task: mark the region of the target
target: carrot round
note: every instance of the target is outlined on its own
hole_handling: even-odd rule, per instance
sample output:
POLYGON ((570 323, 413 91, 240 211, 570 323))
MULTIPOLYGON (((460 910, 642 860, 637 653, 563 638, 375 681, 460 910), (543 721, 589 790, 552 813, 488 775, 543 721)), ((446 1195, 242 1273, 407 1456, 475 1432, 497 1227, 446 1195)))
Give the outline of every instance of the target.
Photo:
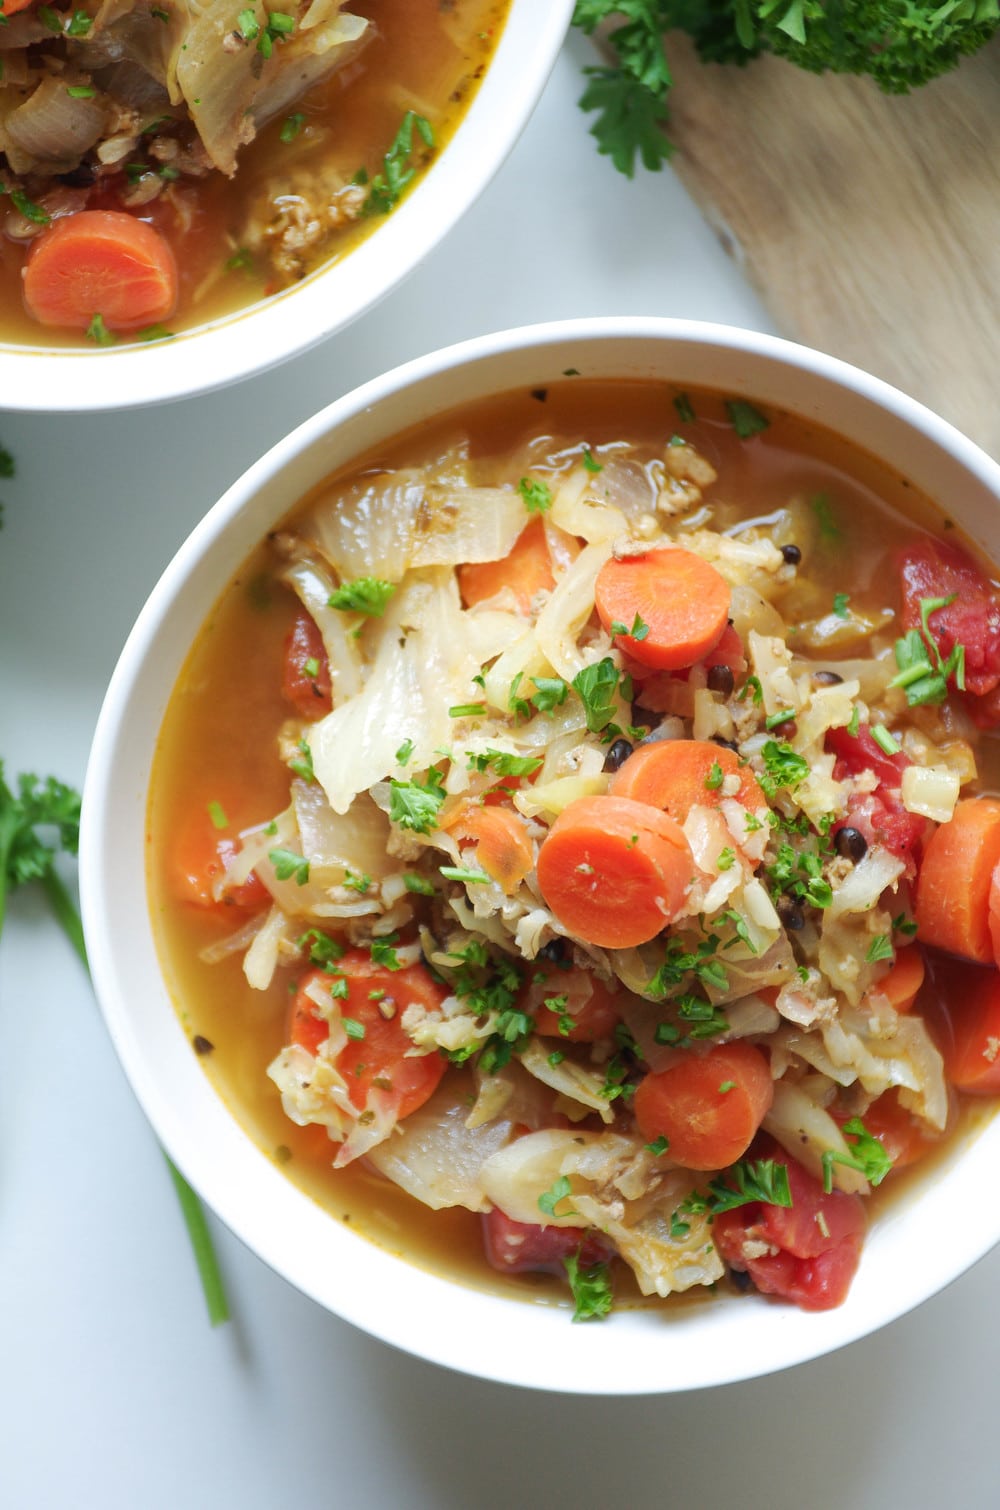
POLYGON ((227 888, 217 898, 214 887, 238 851, 233 803, 217 797, 209 804, 196 804, 189 808, 173 832, 170 851, 170 874, 173 893, 181 900, 203 910, 232 918, 233 911, 252 915, 270 902, 270 895, 254 871, 240 886, 227 888))
POLYGON ((886 996, 897 1013, 905 1013, 909 1011, 924 982, 925 974, 925 964, 920 948, 912 945, 898 951, 894 963, 890 969, 876 984, 874 989, 886 996))
POLYGON ((547 904, 570 934, 602 947, 623 948, 649 941, 673 920, 682 906, 694 865, 684 833, 670 817, 648 805, 612 795, 578 798, 557 817, 540 848, 537 864, 538 885, 547 904))
POLYGON ((1000 1091, 1000 974, 991 970, 963 994, 962 1000, 951 1003, 949 1013, 951 1028, 950 1040, 941 1044, 948 1080, 959 1089, 974 1094, 995 1094, 1000 1091))
POLYGON ((439 1012, 447 991, 436 984, 421 963, 393 971, 374 963, 363 950, 351 950, 332 966, 332 974, 320 969, 309 970, 301 979, 290 1010, 289 1039, 314 1054, 329 1035, 329 1026, 304 988, 314 982, 328 989, 336 978, 346 982, 346 995, 335 1000, 343 1018, 354 1024, 348 1040, 336 1056, 335 1064, 347 1083, 349 1099, 362 1110, 374 1084, 394 1097, 397 1118, 404 1118, 428 1101, 448 1067, 441 1054, 412 1055, 412 1042, 400 1023, 407 1006, 416 1004, 433 1013, 439 1012))
POLYGON ((106 210, 84 210, 54 222, 34 243, 24 272, 23 293, 29 314, 42 325, 86 330, 97 314, 109 330, 127 331, 163 321, 175 311, 178 293, 178 274, 173 252, 163 235, 145 222, 125 212, 106 210))
POLYGON ((695 1171, 721 1169, 737 1161, 749 1146, 773 1100, 773 1083, 767 1057, 752 1045, 739 1041, 715 1046, 703 1055, 686 1057, 663 1071, 648 1074, 638 1085, 632 1106, 641 1135, 650 1143, 666 1137, 670 1159, 695 1171))
POLYGON ((507 805, 484 805, 469 803, 462 809, 458 818, 449 827, 459 840, 465 839, 477 843, 476 858, 482 869, 508 893, 513 893, 534 866, 534 849, 522 819, 507 805))
POLYGON ((522 531, 506 558, 496 561, 466 564, 458 567, 458 579, 461 596, 466 608, 496 596, 505 586, 513 590, 520 612, 525 615, 530 614, 532 601, 539 591, 552 589, 555 581, 543 522, 540 516, 535 516, 522 531))
POLYGON ((595 606, 604 628, 615 636, 618 648, 647 666, 664 671, 689 667, 705 657, 719 642, 727 626, 730 603, 730 587, 714 567, 690 551, 674 548, 650 551, 642 555, 610 560, 599 571, 595 586, 595 606), (636 625, 637 616, 646 630, 634 636, 626 631, 636 625), (625 626, 625 632, 614 630, 616 623, 625 626))
POLYGON ((993 943, 990 922, 990 897, 994 871, 1000 861, 1000 801, 986 798, 959 801, 950 821, 940 826, 927 842, 917 878, 914 911, 920 942, 980 963, 994 962, 993 943))
POLYGON ((661 809, 682 824, 694 805, 717 807, 726 794, 723 789, 726 777, 735 776, 740 782, 734 798, 750 810, 767 808, 767 801, 750 767, 741 764, 735 752, 712 741, 682 740, 658 740, 635 750, 614 775, 610 788, 613 794, 649 804, 661 809))

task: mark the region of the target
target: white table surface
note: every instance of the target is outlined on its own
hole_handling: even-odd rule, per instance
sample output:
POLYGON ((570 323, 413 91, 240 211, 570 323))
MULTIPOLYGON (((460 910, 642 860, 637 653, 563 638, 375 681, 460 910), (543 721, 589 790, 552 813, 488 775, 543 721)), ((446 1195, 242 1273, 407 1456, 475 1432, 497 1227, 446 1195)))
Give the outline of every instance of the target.
MULTIPOLYGON (((837 1510, 929 1509, 953 1494, 966 1510, 999 1505, 995 1291, 1000 1285, 1000 1251, 914 1315, 844 1352, 773 1378, 689 1396, 641 1399, 562 1398, 465 1379, 389 1350, 305 1300, 212 1222, 235 1320, 210 1330, 185 1234, 160 1153, 121 1073, 81 969, 35 897, 16 897, 0 949, 0 1504, 7 1510, 100 1506, 100 1510, 352 1505, 474 1510, 542 1505, 837 1510)), ((0 439, 18 458, 18 478, 0 486, 7 507, 0 545, 0 749, 10 773, 32 768, 80 783, 106 680, 138 608, 177 545, 225 486, 288 428, 363 379, 419 352, 492 328, 565 315, 667 313, 769 329, 769 319, 670 172, 626 183, 596 154, 575 104, 587 45, 574 38, 563 53, 540 107, 509 163, 453 237, 391 298, 338 339, 269 375, 195 402, 100 418, 0 417, 0 439)))

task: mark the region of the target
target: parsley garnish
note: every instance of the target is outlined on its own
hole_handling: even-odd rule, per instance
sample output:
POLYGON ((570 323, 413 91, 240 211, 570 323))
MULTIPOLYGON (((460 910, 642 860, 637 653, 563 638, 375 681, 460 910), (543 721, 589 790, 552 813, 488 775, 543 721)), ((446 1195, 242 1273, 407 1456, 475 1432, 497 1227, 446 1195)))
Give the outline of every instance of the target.
POLYGON ((835 519, 830 501, 826 494, 819 494, 810 499, 810 505, 816 517, 821 539, 828 542, 832 542, 840 539, 842 532, 835 519))
POLYGON ((846 593, 836 593, 833 600, 832 611, 834 615, 844 620, 848 619, 848 605, 850 601, 850 595, 846 593))
POLYGON ((769 419, 748 402, 740 400, 726 400, 725 405, 730 421, 738 437, 742 439, 747 439, 767 429, 770 424, 769 419))
POLYGON ((710 1199, 707 1208, 715 1215, 755 1201, 787 1208, 793 1205, 788 1179, 787 1165, 773 1160, 743 1160, 731 1167, 726 1176, 709 1182, 710 1199))
POLYGON ((366 1034, 366 1030, 363 1024, 359 1021, 350 1017, 342 1017, 341 1021, 348 1039, 356 1041, 364 1040, 366 1034))
POLYGON ((297 748, 299 752, 299 756, 289 762, 289 768, 304 781, 311 782, 315 780, 315 776, 311 748, 306 739, 302 738, 298 742, 297 748))
POLYGON ((679 419, 684 423, 690 423, 695 421, 696 415, 690 399, 687 393, 682 392, 675 396, 673 402, 679 419))
POLYGON ((394 946, 399 942, 398 934, 391 933, 381 938, 373 939, 370 946, 370 954, 372 963, 394 972, 403 969, 403 965, 399 960, 394 946))
POLYGON ((892 1160, 882 1142, 868 1132, 860 1118, 855 1117, 843 1123, 842 1132, 853 1139, 850 1153, 840 1153, 827 1149, 821 1156, 824 1190, 829 1194, 833 1188, 833 1164, 838 1163, 859 1170, 871 1185, 878 1186, 892 1169, 892 1160))
POLYGON ((602 464, 597 461, 589 447, 585 447, 582 453, 582 459, 585 470, 589 473, 596 474, 603 470, 602 464))
POLYGON ((737 697, 737 701, 744 701, 748 695, 751 695, 752 703, 756 706, 760 706, 763 701, 763 692, 759 678, 752 674, 746 680, 737 697))
POLYGON ((441 783, 442 770, 436 766, 430 766, 425 782, 418 779, 405 782, 390 778, 390 821, 418 833, 427 833, 436 826, 436 816, 447 795, 441 783))
POLYGON ((273 866, 278 880, 283 881, 294 879, 299 886, 304 886, 309 881, 310 867, 309 861, 300 854, 286 848, 276 848, 268 852, 268 858, 273 866))
POLYGON ((643 641, 649 634, 649 626, 641 617, 637 610, 631 628, 622 622, 616 620, 612 621, 610 628, 611 636, 627 636, 637 641, 643 641))
POLYGON ((788 744, 768 739, 762 747, 761 756, 764 763, 764 770, 759 777, 760 785, 770 801, 780 788, 795 788, 809 775, 809 766, 806 760, 788 744))
POLYGON ((920 608, 923 635, 913 628, 895 642, 895 657, 899 671, 888 685, 905 689, 909 706, 942 704, 947 695, 947 683, 953 676, 960 691, 965 688, 965 646, 955 643, 946 661, 942 658, 938 644, 929 627, 929 615, 955 601, 957 593, 946 597, 921 599, 920 608))
POLYGON ((287 144, 295 140, 304 127, 306 118, 302 112, 296 112, 285 119, 280 130, 279 137, 281 142, 287 144))
POLYGON ((471 755, 467 768, 483 772, 491 768, 499 777, 532 775, 544 762, 538 757, 520 756, 504 751, 488 748, 485 752, 471 755))
POLYGON ((714 761, 707 775, 704 780, 704 787, 708 790, 719 790, 722 786, 724 778, 724 774, 721 765, 718 761, 714 761))
POLYGON ((621 672, 609 656, 594 664, 583 668, 572 680, 572 685, 584 703, 587 727, 592 732, 602 732, 612 720, 616 710, 615 697, 621 678, 621 672))
MULTIPOLYGON (((539 1197, 537 1203, 539 1209, 546 1215, 554 1217, 559 1215, 554 1208, 571 1194, 571 1183, 568 1177, 562 1176, 555 1180, 551 1188, 539 1197)), ((565 1212, 560 1215, 566 1216, 573 1215, 573 1212, 565 1212)))
POLYGON ((874 937, 867 951, 865 958, 867 963, 875 963, 894 960, 895 954, 894 948, 890 936, 881 934, 874 937))
POLYGON ((409 761, 412 755, 414 748, 414 741, 408 738, 399 748, 396 752, 395 757, 396 763, 400 765, 406 765, 409 761))
POLYGON ((363 577, 342 585, 328 597, 328 606, 338 610, 358 612, 373 617, 381 617, 396 589, 395 585, 374 577, 363 577))
POLYGON ((646 1149, 658 1157, 668 1151, 669 1147, 669 1140, 665 1135, 661 1134, 653 1141, 645 1145, 646 1149))
POLYGON ((527 513, 546 513, 552 506, 552 496, 550 488, 542 481, 522 477, 518 485, 518 490, 523 500, 527 513))
POLYGON ((315 928, 310 928, 296 939, 296 948, 307 951, 310 962, 332 974, 335 965, 343 956, 345 949, 343 945, 326 934, 315 928))
POLYGON ((567 1256, 563 1261, 575 1305, 573 1321, 584 1321, 603 1318, 611 1311, 613 1299, 609 1267, 606 1263, 600 1263, 584 1268, 580 1268, 579 1251, 574 1255, 567 1256))

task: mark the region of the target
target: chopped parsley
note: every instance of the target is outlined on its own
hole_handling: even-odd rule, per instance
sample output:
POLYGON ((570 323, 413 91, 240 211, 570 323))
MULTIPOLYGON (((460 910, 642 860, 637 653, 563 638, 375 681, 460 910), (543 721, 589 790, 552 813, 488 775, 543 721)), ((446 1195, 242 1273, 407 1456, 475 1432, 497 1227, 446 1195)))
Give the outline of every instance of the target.
POLYGON ((732 1166, 726 1175, 709 1182, 710 1197, 707 1208, 713 1215, 756 1201, 789 1209, 793 1203, 788 1180, 787 1166, 780 1161, 763 1160, 743 1160, 732 1166))
POLYGON ((724 778, 724 774, 721 765, 718 761, 714 761, 704 781, 704 787, 708 790, 719 790, 722 786, 724 778))
POLYGON ((293 142, 300 134, 305 124, 306 118, 302 112, 296 112, 287 117, 283 123, 279 133, 280 142, 287 144, 293 142))
POLYGON ((289 762, 289 768, 304 781, 311 782, 315 780, 315 776, 311 748, 307 740, 303 737, 298 742, 297 748, 300 754, 289 762))
POLYGON ((485 703, 472 703, 453 705, 448 708, 448 716, 452 718, 473 717, 482 717, 486 715, 487 709, 485 703))
POLYGON ((477 871, 455 866, 441 866, 438 871, 444 879, 450 880, 467 884, 491 884, 491 877, 483 871, 477 871))
POLYGON ((612 636, 626 636, 638 641, 646 639, 649 633, 649 626, 636 611, 631 628, 621 621, 613 620, 609 630, 612 636))
POLYGON ((414 741, 408 738, 397 750, 395 756, 396 763, 400 765, 406 765, 409 761, 412 755, 414 748, 414 741))
POLYGON ((796 788, 809 774, 809 766, 806 760, 786 743, 768 739, 763 746, 761 752, 764 768, 758 778, 761 786, 770 801, 780 788, 796 788))
POLYGON ((717 869, 724 872, 729 870, 733 867, 736 858, 734 849, 726 846, 719 854, 716 861, 717 869))
POLYGON ((97 345, 107 347, 115 344, 115 336, 107 327, 101 314, 95 312, 85 332, 86 338, 91 340, 97 345))
POLYGON ((902 747, 895 739, 884 724, 879 723, 870 727, 870 732, 873 739, 886 755, 893 756, 900 753, 902 747))
POLYGON ((545 482, 522 476, 518 485, 518 489, 528 513, 545 513, 550 509, 553 501, 551 490, 545 482))
POLYGON ((832 607, 832 611, 834 615, 844 620, 849 617, 848 610, 848 605, 850 601, 850 594, 840 592, 834 595, 832 607))
POLYGON ((502 777, 514 776, 519 777, 531 774, 540 768, 543 763, 541 757, 520 756, 488 747, 485 752, 471 755, 467 768, 483 772, 492 769, 495 774, 502 777))
POLYGON ((433 896, 435 892, 432 883, 424 877, 412 872, 403 873, 403 882, 407 891, 413 894, 433 896))
POLYGON ((889 935, 881 934, 874 937, 867 951, 865 958, 867 963, 875 963, 894 960, 895 950, 889 935))
POLYGON ((561 1176, 556 1179, 551 1188, 538 1197, 537 1203, 538 1207, 545 1215, 553 1217, 574 1215, 571 1211, 557 1213, 556 1207, 571 1194, 571 1182, 567 1176, 561 1176))
POLYGON ((833 1188, 833 1164, 838 1163, 858 1170, 872 1186, 878 1186, 892 1169, 892 1159, 880 1140, 868 1133, 861 1119, 855 1117, 843 1123, 842 1132, 851 1138, 850 1153, 841 1153, 828 1149, 822 1154, 823 1178, 824 1190, 829 1194, 833 1188))
POLYGON ((572 680, 572 684, 584 704, 587 727, 591 732, 601 732, 611 723, 616 711, 616 697, 622 677, 619 669, 610 657, 604 657, 601 661, 583 668, 572 680))
POLYGON ((725 400, 725 407, 733 428, 740 439, 747 439, 769 428, 770 420, 753 405, 743 400, 725 400))
POLYGON ((656 1156, 660 1156, 668 1151, 669 1147, 669 1140, 665 1135, 661 1134, 653 1141, 645 1145, 646 1149, 656 1156))
POLYGON ((310 963, 332 973, 335 965, 343 956, 345 952, 344 946, 326 934, 315 928, 311 928, 297 938, 295 947, 307 953, 310 963))
POLYGON ((207 810, 214 829, 223 830, 228 826, 228 818, 222 805, 218 800, 213 800, 207 803, 207 810))
POLYGON ((410 781, 400 781, 394 778, 390 778, 390 821, 405 829, 420 833, 428 833, 435 827, 437 814, 445 800, 446 794, 441 782, 442 770, 436 766, 430 766, 424 783, 416 778, 410 781))
POLYGON ((690 423, 695 421, 696 415, 690 399, 686 392, 680 392, 674 398, 673 403, 679 419, 683 423, 690 423))
POLYGON ((395 946, 400 941, 397 933, 391 933, 379 938, 373 939, 370 946, 370 956, 373 963, 394 972, 398 971, 404 968, 398 957, 395 946))
POLYGON ((350 1017, 342 1017, 341 1021, 348 1038, 355 1041, 359 1041, 364 1039, 366 1034, 365 1026, 358 1020, 350 1017))
POLYGON ((612 1308, 613 1298, 609 1266, 602 1262, 587 1267, 580 1267, 580 1253, 574 1255, 567 1256, 563 1261, 574 1302, 573 1321, 583 1321, 606 1317, 612 1308))
POLYGON ((374 577, 362 577, 348 583, 344 583, 328 597, 328 606, 343 611, 357 612, 374 617, 381 617, 396 589, 395 585, 374 577))
POLYGON ((947 697, 947 683, 952 677, 960 691, 965 689, 965 646, 955 643, 946 661, 942 657, 937 642, 929 627, 929 615, 955 602, 956 594, 945 597, 921 599, 920 610, 923 633, 913 628, 895 642, 895 658, 899 671, 888 685, 905 689, 908 706, 938 705, 947 697))
POLYGON ((817 521, 821 540, 831 543, 841 538, 842 532, 837 522, 829 499, 826 494, 818 494, 811 498, 809 502, 817 521))
POLYGON ((757 676, 752 675, 747 677, 746 681, 737 696, 738 701, 744 701, 750 695, 753 705, 760 706, 763 702, 763 693, 761 683, 757 676))
POLYGON ((603 470, 602 464, 597 461, 589 447, 585 447, 582 453, 582 459, 585 470, 589 473, 596 474, 603 470))
POLYGON ((304 886, 309 881, 310 869, 309 861, 300 854, 286 848, 276 848, 268 852, 268 858, 274 868, 277 879, 283 881, 294 879, 299 886, 304 886))

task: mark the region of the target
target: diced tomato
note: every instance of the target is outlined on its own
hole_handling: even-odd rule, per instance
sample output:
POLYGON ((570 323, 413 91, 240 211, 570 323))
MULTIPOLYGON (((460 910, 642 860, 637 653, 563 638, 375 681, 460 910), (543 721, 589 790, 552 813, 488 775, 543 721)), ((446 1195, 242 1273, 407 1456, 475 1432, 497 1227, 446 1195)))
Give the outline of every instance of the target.
POLYGON ((847 818, 836 827, 850 826, 857 828, 869 843, 879 843, 901 858, 908 859, 926 831, 927 823, 923 817, 908 812, 903 805, 900 790, 903 773, 912 762, 902 750, 890 756, 878 744, 864 724, 854 736, 843 727, 829 731, 826 737, 827 748, 837 756, 833 778, 840 780, 871 770, 879 783, 872 793, 857 793, 848 800, 847 818))
POLYGON ((281 693, 303 719, 314 720, 330 712, 332 708, 331 678, 328 659, 319 630, 313 618, 303 610, 298 613, 286 640, 281 693))
POLYGON ((866 1131, 881 1142, 892 1161, 893 1171, 914 1163, 936 1146, 935 1141, 924 1136, 921 1123, 900 1104, 897 1092, 893 1088, 877 1098, 866 1111, 862 1119, 866 1131))
POLYGON ((481 1217, 485 1257, 494 1269, 507 1273, 540 1272, 564 1274, 564 1260, 578 1253, 582 1268, 611 1259, 615 1250, 609 1240, 593 1229, 536 1225, 513 1220, 496 1207, 481 1217))
MULTIPOLYGON (((423 1105, 435 1091, 448 1065, 441 1054, 412 1055, 413 1044, 400 1021, 407 1006, 417 1004, 431 1012, 438 1012, 447 992, 434 981, 424 966, 418 963, 393 972, 373 962, 366 951, 350 950, 333 967, 337 977, 346 982, 346 996, 336 1000, 343 1017, 354 1024, 353 1034, 336 1057, 336 1066, 347 1082, 350 1100, 363 1110, 372 1086, 390 1093, 397 1100, 396 1115, 402 1119, 423 1105)), ((330 1033, 327 1022, 317 1014, 315 1004, 304 988, 314 982, 329 990, 334 977, 322 969, 312 969, 301 978, 290 1010, 289 1039, 314 1054, 330 1033)))
POLYGON ((945 661, 957 643, 965 647, 965 690, 974 697, 982 697, 1000 686, 1000 595, 971 558, 957 546, 927 537, 914 542, 900 557, 903 625, 908 629, 921 629, 921 599, 955 596, 954 602, 929 614, 928 623, 942 657, 945 661))
POLYGON ((733 672, 735 678, 741 677, 748 668, 742 639, 732 624, 728 624, 716 646, 700 661, 693 666, 670 672, 658 671, 639 662, 633 657, 623 654, 623 664, 637 685, 642 684, 642 701, 644 706, 652 706, 644 694, 648 691, 652 695, 663 692, 668 685, 678 681, 687 682, 695 669, 701 667, 706 673, 714 666, 725 666, 733 672))
POLYGON ((778 1161, 786 1164, 793 1205, 789 1208, 756 1202, 716 1216, 712 1231, 721 1256, 733 1269, 748 1272, 758 1291, 781 1296, 808 1310, 829 1310, 844 1302, 859 1262, 866 1222, 861 1198, 836 1191, 829 1194, 795 1161, 782 1155, 778 1161))

